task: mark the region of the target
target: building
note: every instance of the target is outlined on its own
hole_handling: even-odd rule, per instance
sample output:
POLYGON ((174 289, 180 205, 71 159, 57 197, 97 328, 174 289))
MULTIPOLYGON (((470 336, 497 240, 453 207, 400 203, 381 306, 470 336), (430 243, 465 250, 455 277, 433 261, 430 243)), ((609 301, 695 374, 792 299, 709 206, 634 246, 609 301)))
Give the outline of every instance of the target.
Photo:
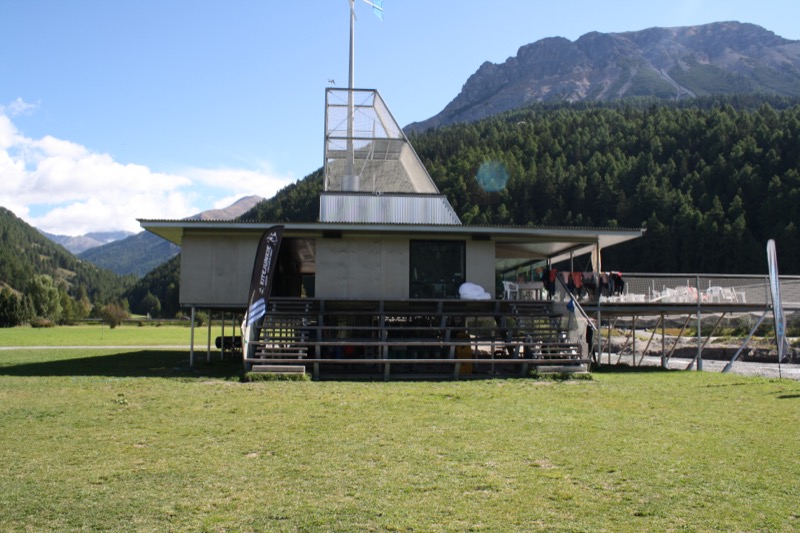
MULTIPOLYGON (((509 335, 508 316, 519 312, 519 305, 510 308, 501 281, 511 279, 520 268, 545 267, 583 255, 591 255, 594 272, 599 272, 603 249, 641 237, 644 229, 602 228, 548 228, 463 225, 445 197, 440 192, 376 90, 327 89, 326 94, 324 181, 318 221, 285 223, 271 294, 272 302, 295 302, 292 313, 297 318, 297 300, 305 300, 304 325, 315 324, 310 335, 292 341, 304 347, 302 354, 320 359, 343 338, 341 332, 354 333, 341 323, 348 307, 363 307, 363 302, 373 302, 376 308, 364 314, 388 313, 355 344, 377 348, 375 357, 388 359, 393 348, 402 347, 402 341, 390 341, 385 316, 428 316, 433 312, 422 308, 424 302, 438 302, 438 330, 418 341, 444 350, 426 359, 454 358, 456 332, 467 333, 465 320, 470 313, 493 319, 495 326, 487 328, 483 340, 510 335, 517 340, 508 354, 518 358, 527 346, 524 339, 538 338, 517 325, 509 335), (326 325, 318 309, 331 305, 341 313, 326 325), (479 296, 464 298, 464 285, 478 290, 479 296), (446 338, 446 347, 434 343, 446 338)), ((258 240, 263 232, 274 224, 239 221, 165 220, 139 220, 143 228, 181 247, 180 304, 185 307, 243 314, 248 305, 248 294, 258 240)), ((535 309, 545 315, 575 313, 552 307, 552 293, 546 300, 537 292, 533 300, 550 303, 535 309)), ((284 362, 292 352, 272 351, 274 361, 284 362)))

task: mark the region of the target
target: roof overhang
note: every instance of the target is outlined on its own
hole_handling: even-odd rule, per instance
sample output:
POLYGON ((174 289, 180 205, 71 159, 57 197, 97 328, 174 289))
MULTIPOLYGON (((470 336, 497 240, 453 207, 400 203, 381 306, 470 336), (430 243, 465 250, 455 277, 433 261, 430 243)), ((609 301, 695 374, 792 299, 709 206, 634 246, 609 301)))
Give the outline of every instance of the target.
MULTIPOLYGON (((509 262, 509 266, 539 259, 546 259, 555 262, 591 252, 597 248, 602 249, 624 243, 642 237, 646 231, 642 228, 584 228, 493 226, 472 226, 392 224, 325 223, 313 222, 309 223, 284 223, 284 238, 307 238, 373 237, 399 235, 410 238, 487 240, 495 242, 498 258, 509 262)), ((277 224, 236 221, 168 220, 149 220, 139 219, 140 224, 144 229, 180 246, 186 233, 217 233, 221 235, 251 233, 260 235, 263 231, 277 224)))

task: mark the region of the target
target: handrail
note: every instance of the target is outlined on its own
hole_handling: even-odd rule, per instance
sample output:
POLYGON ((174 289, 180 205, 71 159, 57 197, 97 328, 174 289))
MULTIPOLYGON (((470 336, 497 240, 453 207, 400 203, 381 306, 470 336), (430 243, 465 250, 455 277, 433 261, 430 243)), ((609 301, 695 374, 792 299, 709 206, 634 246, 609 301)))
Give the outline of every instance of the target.
POLYGON ((575 307, 579 311, 581 315, 586 321, 593 331, 597 332, 597 328, 592 321, 588 315, 578 301, 574 296, 569 290, 567 286, 564 282, 560 277, 561 276, 556 276, 556 278, 561 287, 569 296, 575 307))

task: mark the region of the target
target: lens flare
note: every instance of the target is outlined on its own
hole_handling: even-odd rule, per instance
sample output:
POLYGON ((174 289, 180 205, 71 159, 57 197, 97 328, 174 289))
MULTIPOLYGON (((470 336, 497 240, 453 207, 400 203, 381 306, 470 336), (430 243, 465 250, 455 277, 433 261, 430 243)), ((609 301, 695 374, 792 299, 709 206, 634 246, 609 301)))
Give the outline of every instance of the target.
POLYGON ((481 164, 476 177, 479 184, 486 192, 497 192, 505 188, 509 178, 508 172, 504 165, 497 161, 488 161, 481 164))

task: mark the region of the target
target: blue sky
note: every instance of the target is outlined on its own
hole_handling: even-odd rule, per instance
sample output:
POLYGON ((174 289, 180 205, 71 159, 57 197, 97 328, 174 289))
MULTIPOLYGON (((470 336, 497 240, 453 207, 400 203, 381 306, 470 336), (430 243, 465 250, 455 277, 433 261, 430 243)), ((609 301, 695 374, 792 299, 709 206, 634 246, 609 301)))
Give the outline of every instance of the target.
MULTIPOLYGON (((249 193, 267 197, 322 166, 324 93, 330 79, 346 87, 348 74, 349 0, 270 1, 264 0, 0 0, 0 204, 42 230, 71 235, 114 229, 141 231, 135 218, 181 218, 206 209, 222 207, 249 193)), ((590 31, 616 32, 734 20, 758 24, 786 38, 800 40, 800 4, 797 0, 643 1, 486 1, 384 0, 384 22, 373 16, 369 6, 357 0, 355 86, 378 89, 401 126, 433 116, 458 94, 465 81, 485 61, 499 63, 516 54, 519 47, 546 37, 561 36, 573 40, 590 31)))

